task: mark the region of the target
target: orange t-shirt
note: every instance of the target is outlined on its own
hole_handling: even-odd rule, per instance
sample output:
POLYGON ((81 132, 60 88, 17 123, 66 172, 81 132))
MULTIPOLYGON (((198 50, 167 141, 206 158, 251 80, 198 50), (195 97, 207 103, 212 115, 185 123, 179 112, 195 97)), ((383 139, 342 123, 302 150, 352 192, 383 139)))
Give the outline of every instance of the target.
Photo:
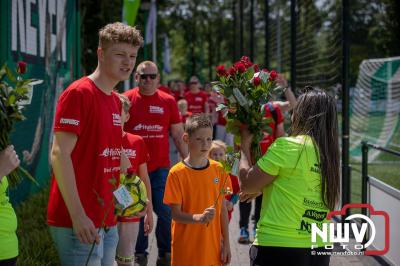
MULTIPOLYGON (((193 214, 201 214, 207 208, 213 205, 219 194, 223 188, 229 186, 229 177, 225 172, 221 164, 213 160, 209 160, 209 165, 201 169, 193 169, 181 162, 175 165, 170 171, 167 180, 164 196, 164 203, 169 205, 174 204, 180 204, 183 212, 193 214)), ((225 195, 221 195, 217 203, 215 216, 208 226, 204 224, 183 224, 172 220, 171 239, 171 265, 176 266, 182 266, 197 265, 202 266, 221 265, 221 205, 225 195)))

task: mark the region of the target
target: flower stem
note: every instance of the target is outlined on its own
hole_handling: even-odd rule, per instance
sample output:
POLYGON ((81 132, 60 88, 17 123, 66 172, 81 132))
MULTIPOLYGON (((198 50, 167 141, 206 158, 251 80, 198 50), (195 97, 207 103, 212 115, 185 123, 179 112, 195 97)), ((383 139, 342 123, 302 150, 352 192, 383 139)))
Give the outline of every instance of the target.
MULTIPOLYGON (((97 234, 98 233, 99 234, 102 228, 104 228, 105 221, 112 206, 113 206, 113 202, 111 202, 111 203, 108 207, 102 221, 101 226, 98 230, 97 234)), ((89 261, 94 249, 95 243, 96 245, 96 240, 93 241, 93 242, 90 250, 86 261, 85 266, 88 266, 89 261)))

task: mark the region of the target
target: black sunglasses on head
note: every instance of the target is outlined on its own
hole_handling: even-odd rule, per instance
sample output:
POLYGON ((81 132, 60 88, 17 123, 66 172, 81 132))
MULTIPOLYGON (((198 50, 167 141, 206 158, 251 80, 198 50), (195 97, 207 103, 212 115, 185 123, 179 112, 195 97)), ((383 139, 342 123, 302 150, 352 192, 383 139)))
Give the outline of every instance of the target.
POLYGON ((154 80, 157 76, 157 74, 140 74, 140 78, 145 80, 146 79, 149 77, 154 80))

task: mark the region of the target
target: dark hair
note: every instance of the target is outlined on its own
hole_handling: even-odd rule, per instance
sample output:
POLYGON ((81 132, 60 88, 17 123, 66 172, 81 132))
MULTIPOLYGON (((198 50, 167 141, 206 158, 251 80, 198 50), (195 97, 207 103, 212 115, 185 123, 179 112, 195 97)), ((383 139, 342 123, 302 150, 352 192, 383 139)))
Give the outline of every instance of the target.
POLYGON ((307 135, 311 137, 316 148, 317 158, 319 154, 319 161, 321 173, 321 197, 324 203, 330 210, 334 209, 339 197, 340 190, 339 171, 339 156, 338 133, 338 126, 336 104, 334 98, 329 95, 324 91, 307 86, 304 91, 297 100, 298 102, 293 111, 292 123, 290 132, 290 136, 307 135))
POLYGON ((197 130, 201 128, 209 128, 212 130, 213 128, 212 123, 209 118, 206 114, 195 114, 188 117, 185 124, 185 131, 189 136, 195 132, 197 130))

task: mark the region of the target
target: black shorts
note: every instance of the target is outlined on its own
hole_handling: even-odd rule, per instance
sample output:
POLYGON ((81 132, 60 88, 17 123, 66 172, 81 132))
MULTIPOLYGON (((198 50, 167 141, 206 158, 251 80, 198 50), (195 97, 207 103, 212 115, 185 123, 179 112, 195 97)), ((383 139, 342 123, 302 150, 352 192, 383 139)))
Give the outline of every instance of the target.
POLYGON ((252 245, 249 251, 250 259, 250 266, 279 265, 283 266, 287 265, 306 266, 329 266, 330 259, 330 255, 313 255, 312 251, 318 252, 323 251, 327 251, 323 248, 317 248, 312 250, 309 248, 297 248, 281 247, 259 246, 252 245))

